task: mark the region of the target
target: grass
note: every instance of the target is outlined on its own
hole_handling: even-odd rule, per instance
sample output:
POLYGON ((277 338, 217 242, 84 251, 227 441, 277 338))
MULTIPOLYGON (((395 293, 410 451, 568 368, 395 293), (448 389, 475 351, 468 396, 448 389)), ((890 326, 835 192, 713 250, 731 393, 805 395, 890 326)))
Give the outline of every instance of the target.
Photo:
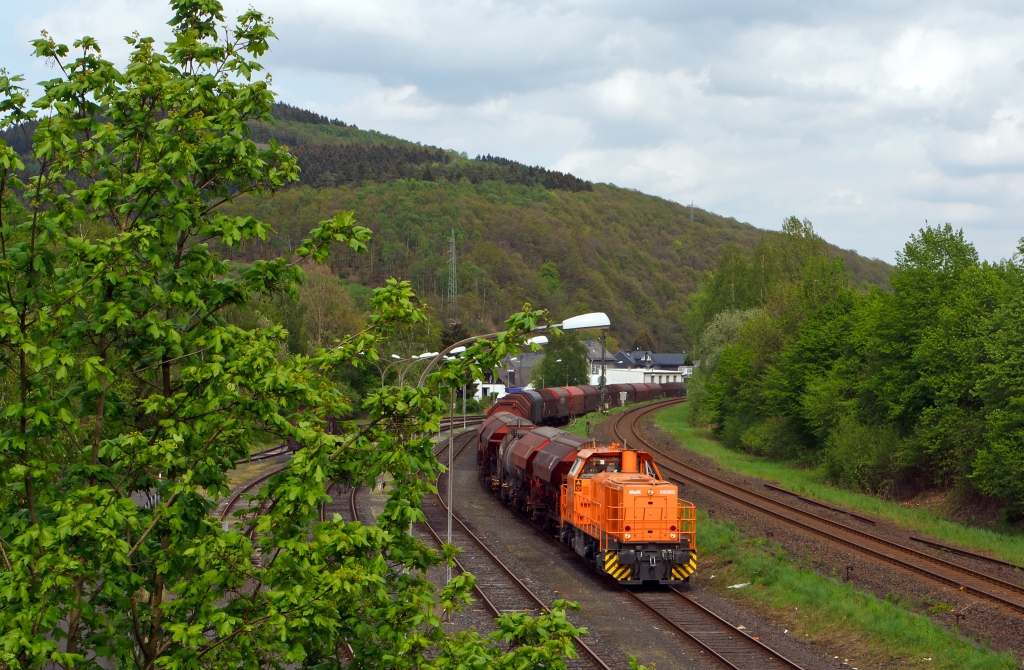
POLYGON ((801 468, 790 464, 759 457, 729 449, 713 438, 708 430, 691 427, 687 420, 689 407, 685 403, 657 412, 655 419, 658 425, 672 435, 684 448, 712 459, 722 468, 745 475, 772 481, 785 488, 805 496, 875 515, 913 531, 931 536, 942 542, 988 552, 997 557, 1024 566, 1024 537, 1019 533, 1002 533, 987 529, 969 526, 950 520, 931 510, 904 506, 896 502, 836 487, 827 483, 822 470, 801 468))
MULTIPOLYGON (((882 600, 842 582, 840 576, 825 577, 808 568, 796 565, 780 547, 761 538, 748 538, 731 523, 708 520, 707 513, 700 513, 698 527, 699 567, 704 587, 756 611, 763 612, 798 638, 814 642, 824 651, 849 659, 850 667, 906 667, 923 665, 935 668, 977 669, 1016 668, 1016 660, 1011 653, 997 653, 944 629, 924 615, 907 608, 896 593, 882 600), (751 583, 742 589, 727 589, 731 584, 751 583)), ((917 603, 919 610, 933 612, 948 611, 949 605, 932 601, 917 603)))
POLYGON ((628 403, 627 405, 613 408, 606 412, 594 412, 578 417, 571 423, 561 427, 561 429, 582 436, 589 436, 596 425, 604 421, 610 417, 621 413, 629 409, 635 409, 638 405, 647 403, 628 403))
POLYGON ((590 435, 594 426, 602 422, 610 416, 621 413, 627 407, 617 407, 610 410, 606 413, 594 412, 578 417, 571 423, 560 428, 577 435, 586 437, 590 435))

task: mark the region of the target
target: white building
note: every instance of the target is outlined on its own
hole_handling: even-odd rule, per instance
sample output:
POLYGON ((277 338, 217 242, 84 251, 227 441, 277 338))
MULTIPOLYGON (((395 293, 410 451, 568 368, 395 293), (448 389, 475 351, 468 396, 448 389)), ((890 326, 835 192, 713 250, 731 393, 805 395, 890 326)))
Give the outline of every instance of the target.
MULTIPOLYGON (((686 366, 681 370, 668 370, 652 368, 623 368, 607 367, 606 372, 606 384, 664 383, 675 382, 684 382, 692 373, 692 366, 686 366)), ((594 385, 598 384, 600 376, 600 366, 597 366, 596 372, 593 367, 590 376, 590 383, 594 385)))

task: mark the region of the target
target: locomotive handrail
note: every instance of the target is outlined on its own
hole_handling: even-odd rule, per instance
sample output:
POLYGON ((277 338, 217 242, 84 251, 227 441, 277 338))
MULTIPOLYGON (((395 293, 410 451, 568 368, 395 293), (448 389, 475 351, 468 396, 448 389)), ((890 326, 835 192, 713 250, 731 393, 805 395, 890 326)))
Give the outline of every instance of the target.
POLYGON ((691 503, 682 500, 678 500, 678 506, 679 516, 678 518, 680 535, 685 535, 689 541, 689 548, 694 551, 696 550, 696 506, 691 503))
MULTIPOLYGON (((579 502, 575 506, 573 522, 584 532, 598 539, 600 551, 608 550, 610 538, 618 542, 643 541, 643 536, 626 538, 626 535, 635 531, 628 524, 638 524, 637 532, 654 530, 660 532, 659 539, 667 534, 673 540, 686 537, 689 543, 688 548, 692 550, 696 549, 696 507, 691 503, 677 500, 676 513, 673 518, 669 508, 659 507, 655 509, 669 512, 656 519, 641 517, 631 519, 626 511, 631 510, 636 512, 638 507, 630 505, 607 505, 577 490, 573 495, 579 502)), ((563 484, 563 496, 568 488, 563 484)))

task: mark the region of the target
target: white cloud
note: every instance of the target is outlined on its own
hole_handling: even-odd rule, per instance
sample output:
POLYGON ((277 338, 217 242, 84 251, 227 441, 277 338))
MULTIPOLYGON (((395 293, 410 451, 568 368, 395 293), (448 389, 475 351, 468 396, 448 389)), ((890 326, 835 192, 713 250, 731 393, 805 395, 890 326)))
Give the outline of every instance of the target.
MULTIPOLYGON (((279 40, 266 60, 282 99, 364 127, 473 154, 489 153, 564 170, 703 207, 765 227, 777 227, 786 215, 807 216, 829 240, 889 260, 925 219, 963 226, 984 257, 996 260, 1012 253, 1024 229, 1017 221, 1024 201, 1024 70, 1024 8, 1001 3, 940 2, 825 4, 805 0, 778 6, 747 2, 713 4, 682 1, 628 4, 605 1, 417 0, 229 0, 226 13, 233 17, 252 3, 274 18, 279 40)), ((54 75, 27 57, 27 42, 44 27, 68 42, 80 33, 99 37, 115 61, 127 55, 120 37, 135 29, 164 38, 169 11, 165 3, 118 0, 72 0, 36 6, 0 0, 0 11, 13 19, 0 28, 1 64, 35 79, 54 75)))

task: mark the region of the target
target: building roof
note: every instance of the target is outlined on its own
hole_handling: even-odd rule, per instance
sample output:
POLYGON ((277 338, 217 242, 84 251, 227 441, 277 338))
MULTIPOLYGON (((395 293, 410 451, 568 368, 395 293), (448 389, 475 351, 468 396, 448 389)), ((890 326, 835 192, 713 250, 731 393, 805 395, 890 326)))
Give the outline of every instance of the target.
POLYGON ((674 369, 685 365, 686 353, 658 353, 642 350, 621 351, 616 354, 616 367, 674 369))
MULTIPOLYGON (((582 343, 586 346, 588 360, 593 361, 601 361, 601 346, 600 342, 589 338, 582 343)), ((605 360, 608 364, 614 362, 618 351, 605 349, 605 360)))

